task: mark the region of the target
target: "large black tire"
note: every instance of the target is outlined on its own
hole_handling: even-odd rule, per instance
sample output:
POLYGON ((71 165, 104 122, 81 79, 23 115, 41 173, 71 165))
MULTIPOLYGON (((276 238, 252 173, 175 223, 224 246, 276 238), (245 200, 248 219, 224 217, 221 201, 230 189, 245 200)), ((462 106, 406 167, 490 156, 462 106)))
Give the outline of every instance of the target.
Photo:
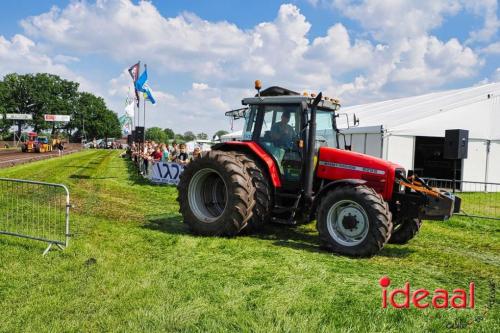
POLYGON ((250 157, 245 154, 236 153, 238 158, 245 168, 252 179, 252 183, 255 190, 254 196, 255 204, 252 217, 248 223, 247 230, 251 232, 259 230, 263 225, 269 221, 271 213, 272 203, 271 189, 270 187, 268 178, 260 166, 250 157))
POLYGON ((340 186, 325 194, 318 207, 317 224, 321 245, 328 250, 344 255, 360 257, 366 257, 374 255, 380 251, 388 241, 392 231, 391 215, 388 205, 379 194, 372 189, 363 185, 346 185, 340 186))
POLYGON ((255 204, 254 197, 254 190, 250 176, 244 166, 233 152, 211 151, 187 165, 180 177, 178 188, 179 193, 177 198, 184 221, 194 233, 209 236, 235 236, 245 227, 252 216, 252 211, 255 204))
POLYGON ((420 229, 422 222, 419 218, 403 218, 401 223, 395 225, 394 229, 388 243, 395 244, 405 244, 409 241, 416 236, 420 229))

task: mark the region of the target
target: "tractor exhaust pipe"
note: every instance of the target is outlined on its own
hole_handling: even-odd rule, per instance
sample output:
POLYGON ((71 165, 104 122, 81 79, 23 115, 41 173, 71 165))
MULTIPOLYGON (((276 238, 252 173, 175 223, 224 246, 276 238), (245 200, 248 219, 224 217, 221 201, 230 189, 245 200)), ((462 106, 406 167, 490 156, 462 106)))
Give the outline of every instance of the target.
POLYGON ((309 128, 307 144, 307 149, 305 161, 304 190, 305 198, 308 203, 312 202, 313 190, 314 168, 315 143, 316 139, 316 110, 317 106, 322 99, 322 93, 320 92, 316 97, 313 102, 311 108, 310 118, 308 124, 309 128))

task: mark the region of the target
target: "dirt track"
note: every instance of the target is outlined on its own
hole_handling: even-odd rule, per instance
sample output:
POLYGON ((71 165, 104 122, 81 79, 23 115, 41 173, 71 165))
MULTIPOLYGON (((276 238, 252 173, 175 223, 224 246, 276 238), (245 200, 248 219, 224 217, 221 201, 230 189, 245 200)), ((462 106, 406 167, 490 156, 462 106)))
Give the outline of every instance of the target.
MULTIPOLYGON (((6 151, 0 151, 0 168, 3 168, 20 164, 28 163, 58 156, 58 150, 48 153, 24 153, 19 150, 16 151, 8 150, 6 151)), ((71 145, 64 150, 63 153, 65 155, 81 150, 81 147, 78 145, 75 146, 71 145)))

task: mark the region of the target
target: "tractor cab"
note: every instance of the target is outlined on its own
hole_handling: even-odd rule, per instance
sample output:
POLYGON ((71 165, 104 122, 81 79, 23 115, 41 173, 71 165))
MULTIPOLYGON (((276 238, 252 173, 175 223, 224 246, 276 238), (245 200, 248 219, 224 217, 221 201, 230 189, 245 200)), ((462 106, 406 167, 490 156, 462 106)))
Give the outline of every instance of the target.
POLYGON ((48 144, 49 142, 48 138, 45 136, 39 136, 36 141, 41 144, 48 144))
MULTIPOLYGON (((337 147, 336 111, 340 108, 338 100, 327 98, 322 98, 318 105, 313 106, 315 95, 300 94, 290 90, 278 87, 270 87, 254 97, 243 99, 242 103, 248 106, 244 113, 245 122, 242 134, 242 140, 255 142, 272 157, 278 168, 284 190, 295 192, 301 187, 301 179, 304 168, 305 157, 308 149, 309 138, 308 125, 311 119, 311 108, 316 107, 316 123, 315 148, 323 146, 337 147)), ((317 148, 314 153, 317 155, 317 148)))

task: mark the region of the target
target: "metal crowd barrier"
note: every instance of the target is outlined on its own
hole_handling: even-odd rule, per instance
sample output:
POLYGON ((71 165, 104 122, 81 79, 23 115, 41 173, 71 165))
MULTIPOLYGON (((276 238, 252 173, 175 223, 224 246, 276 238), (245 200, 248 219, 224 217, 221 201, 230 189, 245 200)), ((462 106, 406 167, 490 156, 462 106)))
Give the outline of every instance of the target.
POLYGON ((462 199, 461 211, 462 212, 456 215, 463 215, 472 217, 489 219, 500 220, 500 183, 494 183, 454 180, 430 178, 424 178, 431 187, 441 188, 451 192, 455 191, 462 199))
POLYGON ((27 180, 0 178, 0 234, 13 236, 46 242, 48 246, 42 255, 46 255, 54 245, 62 250, 69 245, 70 231, 70 225, 69 214, 71 205, 69 191, 65 185, 27 180))

